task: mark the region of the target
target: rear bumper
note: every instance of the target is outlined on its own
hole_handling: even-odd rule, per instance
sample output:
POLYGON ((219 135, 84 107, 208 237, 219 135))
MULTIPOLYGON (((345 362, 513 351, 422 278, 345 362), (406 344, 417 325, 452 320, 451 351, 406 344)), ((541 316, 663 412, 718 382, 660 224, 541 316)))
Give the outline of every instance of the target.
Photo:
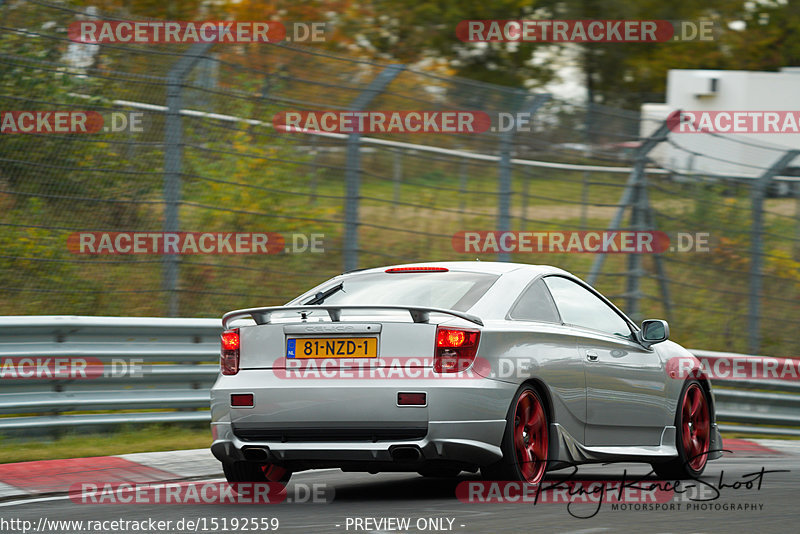
POLYGON ((242 451, 249 449, 260 449, 266 452, 268 461, 273 463, 304 462, 318 464, 341 463, 392 463, 403 464, 442 460, 479 466, 491 464, 503 457, 499 445, 505 425, 505 420, 494 421, 433 423, 429 425, 427 434, 423 439, 409 440, 366 442, 298 442, 284 443, 272 441, 243 441, 234 435, 229 423, 214 423, 215 433, 221 439, 215 439, 211 447, 213 455, 221 461, 242 461, 247 459, 242 451), (412 460, 404 459, 396 460, 392 453, 397 448, 417 448, 421 457, 412 460))
POLYGON ((312 467, 381 464, 379 469, 408 469, 419 463, 444 461, 476 466, 488 465, 502 458, 500 446, 506 423, 506 413, 517 387, 511 384, 484 378, 447 378, 395 380, 295 380, 277 379, 271 370, 248 370, 233 376, 221 376, 211 391, 213 443, 211 449, 216 458, 224 462, 250 459, 243 453, 249 450, 263 451, 268 462, 312 467), (398 392, 426 392, 427 406, 397 406, 398 392), (255 399, 254 408, 230 408, 231 393, 252 393, 255 399), (397 447, 419 450, 419 458, 396 454, 397 447))

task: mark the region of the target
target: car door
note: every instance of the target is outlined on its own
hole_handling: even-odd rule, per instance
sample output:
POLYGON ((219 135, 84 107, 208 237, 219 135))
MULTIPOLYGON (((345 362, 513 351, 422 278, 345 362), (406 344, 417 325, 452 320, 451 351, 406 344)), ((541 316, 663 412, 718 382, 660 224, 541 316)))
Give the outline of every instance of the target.
POLYGON ((579 349, 583 357, 586 386, 586 414, 585 445, 590 446, 659 446, 664 425, 672 424, 666 419, 664 368, 658 354, 651 349, 645 349, 633 339, 631 327, 626 319, 594 291, 574 280, 559 276, 550 276, 545 279, 563 321, 574 329, 579 349))
POLYGON ((572 329, 563 325, 551 296, 542 279, 539 278, 528 285, 509 311, 507 319, 526 333, 526 344, 520 352, 534 359, 537 364, 537 376, 547 384, 552 396, 555 419, 571 436, 583 443, 586 420, 586 393, 585 374, 581 355, 572 329))

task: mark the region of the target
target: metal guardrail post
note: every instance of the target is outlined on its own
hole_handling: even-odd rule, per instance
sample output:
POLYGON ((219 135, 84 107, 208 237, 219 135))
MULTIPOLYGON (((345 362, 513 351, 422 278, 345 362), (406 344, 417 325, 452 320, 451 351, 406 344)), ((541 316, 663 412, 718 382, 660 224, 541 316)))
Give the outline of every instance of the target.
MULTIPOLYGON (((660 254, 656 254, 653 259, 655 264, 656 274, 662 299, 662 304, 664 308, 665 318, 668 322, 672 322, 673 318, 671 293, 663 259, 660 254)), ((646 208, 646 227, 652 229, 656 229, 656 222, 653 210, 649 208, 648 189, 646 183, 643 189, 643 194, 644 198, 643 202, 646 208)))
POLYGON ((788 164, 800 154, 800 150, 789 150, 760 177, 754 182, 751 188, 751 238, 750 255, 751 259, 750 272, 749 304, 748 319, 748 348, 751 353, 757 353, 760 349, 761 338, 760 327, 760 303, 762 287, 763 263, 763 204, 769 184, 774 176, 778 175, 788 164))
MULTIPOLYGON (((640 286, 640 279, 643 273, 643 265, 641 253, 628 254, 625 298, 626 302, 626 311, 637 324, 641 319, 639 307, 641 293, 640 286)), ((636 178, 633 188, 633 196, 631 207, 630 229, 634 231, 643 231, 646 227, 647 198, 644 193, 646 176, 644 175, 643 162, 640 167, 637 160, 636 178)))
MULTIPOLYGON (((611 223, 608 227, 609 231, 619 229, 626 209, 631 206, 633 210, 632 221, 634 227, 645 224, 648 209, 647 197, 644 191, 646 184, 645 167, 648 154, 655 146, 666 138, 669 128, 666 120, 661 125, 652 135, 642 142, 635 155, 635 162, 625 188, 616 213, 611 223)), ((628 266, 628 278, 626 291, 627 299, 627 310, 635 320, 638 313, 638 302, 640 297, 639 282, 641 271, 641 257, 637 254, 630 254, 628 266)), ((605 253, 601 252, 596 256, 587 280, 589 284, 594 285, 605 261, 605 253)))
MULTIPOLYGON (((635 186, 632 204, 631 229, 635 231, 655 230, 656 226, 655 217, 649 202, 648 179, 647 174, 642 166, 638 181, 635 186)), ((643 319, 640 309, 641 292, 640 287, 640 279, 645 273, 643 267, 643 258, 641 253, 633 253, 628 256, 627 262, 628 276, 626 282, 626 310, 637 323, 643 319)), ((660 254, 654 254, 653 258, 657 274, 658 282, 667 321, 672 321, 672 306, 668 280, 664 265, 664 261, 660 254)))
MULTIPOLYGON (((163 196, 165 205, 163 227, 165 232, 179 232, 179 209, 181 193, 181 179, 183 152, 181 109, 182 109, 182 87, 186 77, 195 65, 215 43, 196 43, 172 66, 167 76, 167 87, 164 150, 164 187, 163 196)), ((179 259, 177 255, 170 254, 164 256, 162 288, 167 294, 168 304, 168 316, 175 317, 179 314, 178 286, 179 268, 179 259)))
MULTIPOLYGON (((500 153, 498 183, 498 205, 497 228, 498 232, 506 232, 511 230, 511 214, 512 174, 511 151, 512 153, 514 128, 501 132, 500 141, 500 153)), ((519 106, 513 105, 514 113, 527 113, 531 115, 531 124, 536 111, 550 99, 551 95, 547 93, 536 94, 528 106, 519 106)), ((500 251, 497 255, 497 261, 506 262, 511 261, 509 252, 500 251)), ((511 100, 515 103, 522 99, 525 94, 519 90, 511 100)))
MULTIPOLYGON (((345 225, 344 232, 344 272, 357 269, 359 262, 358 256, 359 252, 358 233, 359 219, 358 210, 360 199, 360 133, 356 132, 349 135, 347 140, 346 173, 345 225)), ((387 67, 377 75, 367 88, 362 91, 354 100, 348 108, 352 111, 361 111, 404 69, 405 65, 395 64, 387 67)))

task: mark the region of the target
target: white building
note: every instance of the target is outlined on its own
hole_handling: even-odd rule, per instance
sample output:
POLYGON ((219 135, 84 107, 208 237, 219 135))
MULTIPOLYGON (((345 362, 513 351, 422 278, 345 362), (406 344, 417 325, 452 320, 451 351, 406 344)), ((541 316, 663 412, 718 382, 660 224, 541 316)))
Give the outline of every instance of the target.
MULTIPOLYGON (((800 67, 792 67, 773 72, 706 70, 670 70, 668 74, 666 104, 643 104, 640 131, 642 137, 648 136, 675 110, 702 112, 727 111, 794 111, 800 114, 800 67)), ((670 141, 659 144, 650 154, 651 158, 665 168, 680 171, 691 171, 711 174, 757 176, 781 157, 783 150, 800 149, 800 134, 788 133, 758 134, 742 133, 719 135, 699 133, 672 133, 668 135, 670 141)), ((800 157, 789 165, 800 167, 800 157)))

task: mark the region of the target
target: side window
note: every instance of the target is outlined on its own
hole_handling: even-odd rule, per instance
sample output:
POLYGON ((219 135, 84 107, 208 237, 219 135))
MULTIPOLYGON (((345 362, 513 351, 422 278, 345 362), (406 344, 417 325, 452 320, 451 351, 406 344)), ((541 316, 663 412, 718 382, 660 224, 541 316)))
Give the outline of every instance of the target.
POLYGON ((545 286, 543 280, 539 279, 527 288, 509 313, 509 317, 514 320, 529 321, 538 321, 560 323, 559 316, 549 292, 545 286))
POLYGON ((552 295, 562 319, 566 323, 584 327, 615 335, 626 337, 630 336, 631 331, 627 323, 619 314, 593 293, 571 280, 561 277, 550 276, 545 278, 546 283, 552 295))

